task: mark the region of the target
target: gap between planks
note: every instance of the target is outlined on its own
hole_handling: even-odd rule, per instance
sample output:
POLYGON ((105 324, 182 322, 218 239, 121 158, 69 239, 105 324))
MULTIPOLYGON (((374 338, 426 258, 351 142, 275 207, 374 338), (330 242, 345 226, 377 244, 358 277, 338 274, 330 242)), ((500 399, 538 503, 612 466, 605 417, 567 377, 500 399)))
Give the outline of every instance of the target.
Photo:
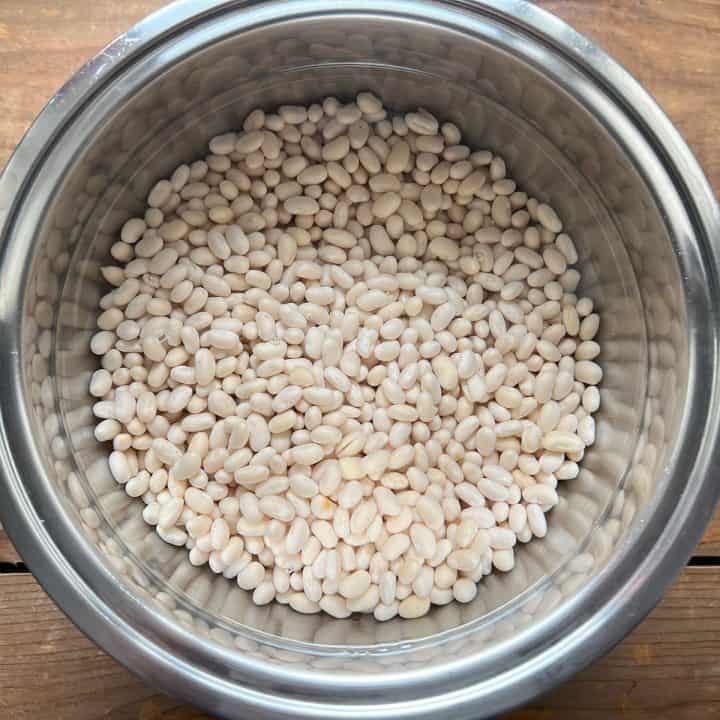
MULTIPOLYGON (((709 524, 701 541, 693 554, 695 558, 704 558, 717 560, 716 564, 720 564, 720 510, 719 508, 710 524, 709 524)), ((22 559, 13 546, 8 536, 4 531, 0 530, 0 567, 14 564, 21 563, 22 559)), ((709 559, 701 562, 709 563, 709 559)))
MULTIPOLYGON (((720 708, 720 664, 717 659, 720 634, 720 567, 691 567, 684 570, 660 604, 642 624, 613 651, 568 682, 522 709, 508 714, 503 720, 605 720, 616 717, 620 708, 625 719, 685 720, 708 717, 708 708, 720 708)), ((154 691, 93 645, 61 614, 30 574, 0 576, 0 705, 8 718, 52 718, 56 720, 77 720, 80 707, 84 718, 106 717, 115 720, 210 720, 210 716, 154 691)))

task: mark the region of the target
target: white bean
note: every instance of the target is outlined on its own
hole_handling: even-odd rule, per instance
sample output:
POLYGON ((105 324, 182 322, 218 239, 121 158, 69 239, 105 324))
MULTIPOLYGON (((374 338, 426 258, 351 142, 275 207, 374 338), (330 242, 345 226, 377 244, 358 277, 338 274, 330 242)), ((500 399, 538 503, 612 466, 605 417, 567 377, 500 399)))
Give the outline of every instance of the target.
POLYGON ((324 611, 336 619, 370 611, 377 620, 422 617, 433 604, 474 601, 479 579, 493 569, 507 573, 515 566, 514 545, 548 533, 547 512, 559 502, 558 482, 577 478, 585 450, 595 442, 602 376, 599 318, 592 301, 578 296, 578 251, 555 210, 518 190, 501 157, 463 145, 460 130, 422 109, 390 117, 378 98, 365 91, 347 105, 329 97, 320 106, 282 105, 273 113, 251 111, 240 129, 211 138, 207 160, 181 166, 151 187, 144 216, 126 220, 109 251, 115 263, 100 271, 113 290, 102 298, 90 349, 102 359, 89 381, 98 442, 113 441, 107 457, 111 474, 129 496, 144 499, 143 517, 166 543, 187 548, 189 562, 236 580, 258 606, 277 600, 304 614, 324 611))

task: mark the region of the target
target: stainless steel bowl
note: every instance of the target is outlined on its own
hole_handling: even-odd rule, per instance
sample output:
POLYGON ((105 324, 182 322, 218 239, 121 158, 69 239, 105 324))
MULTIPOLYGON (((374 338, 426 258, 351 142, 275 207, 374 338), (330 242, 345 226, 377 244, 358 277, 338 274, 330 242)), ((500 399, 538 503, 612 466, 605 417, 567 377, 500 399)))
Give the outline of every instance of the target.
POLYGON ((718 206, 695 160, 662 112, 628 75, 584 38, 550 15, 520 0, 414 2, 410 0, 185 1, 147 18, 91 61, 49 103, 20 145, 0 180, 0 388, 0 513, 13 541, 52 597, 88 635, 132 670, 164 689, 227 718, 474 718, 494 715, 551 687, 608 649, 645 615, 688 557, 712 512, 719 488, 708 472, 718 461, 718 206), (87 350, 103 285, 98 271, 122 222, 141 207, 148 187, 182 161, 200 155, 209 136, 238 125, 249 108, 346 95, 370 88, 398 110, 421 105, 459 124, 471 144, 503 151, 514 179, 559 209, 580 250, 585 287, 601 309, 604 379, 597 442, 577 479, 566 483, 547 538, 522 549, 513 573, 488 577, 474 603, 436 608, 427 618, 379 624, 366 617, 340 621, 300 615, 282 606, 256 607, 236 584, 189 565, 183 552, 164 544, 144 525, 137 505, 110 478, 103 449, 95 442, 87 385, 96 361, 87 350))

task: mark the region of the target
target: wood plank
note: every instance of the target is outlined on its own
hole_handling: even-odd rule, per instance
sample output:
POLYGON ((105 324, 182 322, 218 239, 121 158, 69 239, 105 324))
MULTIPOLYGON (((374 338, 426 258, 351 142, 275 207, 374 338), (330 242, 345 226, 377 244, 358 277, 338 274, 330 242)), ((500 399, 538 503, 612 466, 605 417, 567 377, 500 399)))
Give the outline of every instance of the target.
MULTIPOLYGON (((604 720, 620 716, 640 720, 706 718, 720 714, 720 613, 716 599, 720 568, 688 567, 664 601, 643 625, 611 654, 578 677, 527 708, 510 714, 506 720, 604 720)), ((0 709, 0 716, 25 720, 109 718, 113 720, 209 720, 208 716, 150 690, 90 643, 57 610, 29 575, 0 575, 0 709)), ((716 80, 720 43, 720 0, 541 0, 539 4, 564 18, 593 39, 627 67, 657 99, 687 139, 717 190, 720 186, 720 152, 717 143, 720 127, 720 86, 716 80)), ((164 4, 163 0, 85 1, 28 0, 0 4, 0 91, 4 100, 0 123, 0 165, 4 161, 41 106, 86 59, 139 18, 164 4)), ((716 516, 697 552, 720 557, 720 516, 716 516)), ((6 536, 0 531, 0 561, 17 561, 17 556, 6 536)))
MULTIPOLYGON (((720 87, 716 74, 720 50, 720 0, 692 0, 687 2, 611 0, 589 3, 584 0, 539 0, 539 5, 555 13, 589 36, 629 69, 655 97, 683 133, 706 171, 715 188, 720 191, 720 112, 708 112, 706 108, 720 108, 720 87)), ((0 9, 0 93, 4 99, 4 111, 0 116, 0 166, 4 162, 37 113, 57 89, 78 67, 112 39, 146 14, 163 6, 165 0, 130 0, 121 4, 103 0, 89 4, 78 0, 65 2, 61 10, 53 0, 27 0, 23 3, 5 3, 0 9)), ((715 517, 697 550, 698 555, 720 556, 720 512, 715 517)), ((0 561, 17 561, 17 555, 4 534, 0 530, 0 561)))
POLYGON ((717 69, 720 56, 720 0, 642 0, 604 0, 597 2, 582 0, 538 0, 536 4, 554 13, 588 36, 630 71, 654 97, 682 133, 703 166, 716 191, 720 191, 720 155, 717 139, 720 134, 720 85, 717 81, 717 69))
MULTIPOLYGON (((561 17, 589 36, 627 67, 655 97, 683 133, 708 173, 716 188, 720 187, 720 157, 716 140, 720 132, 720 113, 706 110, 720 106, 720 86, 716 81, 717 58, 720 45, 720 0, 690 0, 686 2, 613 0, 589 3, 584 0, 538 0, 537 4, 561 17)), ((165 0, 130 0, 118 4, 109 0, 87 3, 76 0, 63 3, 62 9, 52 0, 27 0, 22 3, 5 3, 0 10, 0 87, 3 93, 5 111, 0 118, 0 164, 4 162, 36 114, 56 90, 78 67, 112 39, 146 14, 163 6, 165 0)))
MULTIPOLYGON (((720 567, 692 567, 686 569, 657 609, 615 650, 574 679, 524 709, 508 714, 505 720, 608 720, 620 712, 627 719, 681 720, 710 717, 713 712, 720 712, 720 594, 720 567)), ((12 718, 71 720, 97 718, 157 720, 210 720, 207 716, 151 690, 99 650, 63 616, 29 574, 0 575, 0 706, 12 709, 12 718)))
MULTIPOLYGON (((583 0, 536 0, 536 4, 554 13, 589 37, 625 67, 653 96, 683 135, 705 171, 716 192, 720 197, 720 147, 717 142, 720 135, 720 85, 717 81, 717 70, 720 59, 720 0, 645 0, 638 2, 627 0, 605 0, 594 2, 583 0)), ((720 557, 720 507, 696 550, 696 555, 720 557)))
POLYGON ((74 720, 106 717, 115 720, 135 719, 150 720, 198 720, 209 717, 160 694, 135 678, 131 673, 100 650, 68 621, 29 574, 0 574, 0 708, 9 709, 8 718, 74 720))
MULTIPOLYGON (((656 98, 683 133, 704 166, 715 186, 720 188, 720 159, 716 139, 720 131, 720 113, 708 113, 707 108, 718 107, 720 88, 716 81, 716 62, 708 61, 707 52, 717 52, 720 36, 720 0, 693 0, 688 2, 609 0, 591 3, 580 0, 539 0, 539 5, 555 13, 589 36, 629 69, 656 98)), ((23 3, 5 3, 0 11, 0 52, 4 61, 0 66, 0 87, 3 91, 5 112, 0 117, 0 163, 4 163, 12 149, 39 110, 64 81, 100 48, 146 14, 165 5, 164 0, 132 0, 123 3, 103 2, 65 2, 61 9, 51 0, 28 0, 23 3), (26 54, 32 48, 43 48, 41 53, 26 54)))
MULTIPOLYGON (((2 100, 2 112, 0 116, 0 168, 4 165, 13 150, 35 117, 52 96, 80 67, 103 47, 146 15, 166 5, 166 0, 125 0, 121 3, 105 0, 91 2, 72 0, 59 4, 53 0, 24 0, 20 2, 0 2, 0 96, 2 100)), ((0 562, 19 562, 20 558, 6 534, 0 528, 0 562)))
POLYGON ((660 604, 636 630, 608 655, 564 685, 523 709, 510 714, 505 720, 550 720, 564 718, 575 720, 604 720, 617 717, 648 720, 685 720, 714 717, 720 712, 720 596, 717 591, 720 580, 720 567, 692 567, 685 570, 660 604))
POLYGON ((700 543, 696 549, 694 554, 697 556, 702 556, 720 558, 720 509, 717 509, 714 517, 708 526, 700 543))
MULTIPOLYGON (((705 108, 720 108, 720 85, 716 79, 717 60, 720 56, 720 0, 695 0, 679 3, 656 0, 639 3, 617 0, 589 3, 582 0, 539 0, 539 5, 555 13, 588 35, 628 68, 656 98, 683 133, 705 168, 716 189, 720 189, 720 153, 717 142, 720 132, 720 112, 708 113, 705 108), (714 58, 707 59, 708 48, 714 53, 714 58)), ((103 2, 65 2, 61 11, 53 0, 29 0, 21 4, 6 3, 0 10, 0 91, 5 100, 4 111, 0 116, 0 165, 4 162, 36 114, 62 83, 87 59, 144 15, 164 5, 164 0, 132 0, 123 3, 103 2), (31 52, 34 47, 44 48, 42 53, 31 52)), ((716 516, 697 551, 701 555, 720 556, 720 515, 716 516)), ((14 551, 0 530, 0 561, 13 561, 14 551)))
POLYGON ((22 561, 20 557, 6 533, 2 530, 0 530, 0 563, 18 563, 22 561))
POLYGON ((0 84, 3 111, 0 115, 0 167, 4 164, 16 144, 39 111, 58 89, 78 68, 112 40, 146 15, 167 4, 166 0, 123 0, 123 2, 74 0, 58 3, 54 0, 22 0, 22 2, 4 2, 0 4, 0 84))

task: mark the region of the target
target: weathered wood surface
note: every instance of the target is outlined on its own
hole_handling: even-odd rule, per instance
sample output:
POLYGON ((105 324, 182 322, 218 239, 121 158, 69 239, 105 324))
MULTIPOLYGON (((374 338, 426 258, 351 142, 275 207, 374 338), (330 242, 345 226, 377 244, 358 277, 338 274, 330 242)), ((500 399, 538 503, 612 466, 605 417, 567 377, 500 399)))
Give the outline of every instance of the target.
MULTIPOLYGON (((611 653, 567 683, 523 709, 506 715, 507 720, 611 720, 620 717, 636 720, 685 720, 716 717, 720 710, 720 567, 716 567, 687 567, 656 610, 611 653)), ((86 639, 54 605, 29 573, 0 575, 0 716, 9 720, 93 720, 100 717, 115 720, 198 720, 210 717, 150 689, 86 639)))
MULTIPOLYGON (((612 720, 616 718, 671 720, 703 719, 720 716, 720 567, 687 567, 661 604, 639 628, 605 658, 544 698, 507 716, 511 720, 612 720)), ((19 559, 6 535, 0 531, 0 568, 13 571, 0 575, 0 717, 10 720, 95 720, 209 720, 209 716, 155 692, 94 646, 56 608, 29 573, 16 572, 19 559)), ((541 0, 540 5, 558 14, 605 48, 644 84, 683 133, 717 190, 720 186, 720 81, 720 0, 541 0)), ((86 60, 142 16, 164 5, 163 0, 64 0, 6 0, 0 4, 0 165, 4 162, 38 111, 67 78, 86 60)), ((720 560, 720 516, 716 516, 695 554, 720 560)))

